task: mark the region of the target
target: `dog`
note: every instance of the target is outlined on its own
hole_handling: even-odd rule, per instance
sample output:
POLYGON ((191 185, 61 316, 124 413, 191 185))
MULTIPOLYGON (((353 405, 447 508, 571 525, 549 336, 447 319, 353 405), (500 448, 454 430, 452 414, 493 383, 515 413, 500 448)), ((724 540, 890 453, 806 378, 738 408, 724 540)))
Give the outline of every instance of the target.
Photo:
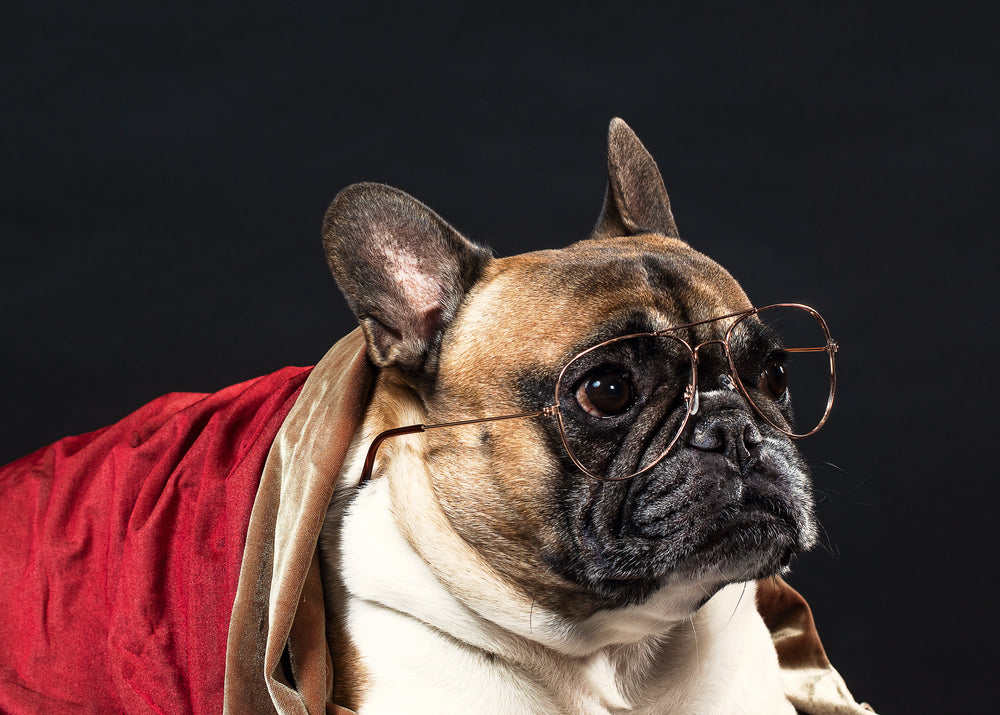
POLYGON ((734 374, 735 323, 748 337, 763 332, 750 300, 727 270, 681 241, 657 164, 630 128, 616 118, 608 134, 608 191, 593 235, 566 248, 499 258, 462 236, 435 213, 400 190, 377 184, 353 184, 335 198, 324 219, 323 239, 330 270, 364 331, 368 358, 378 369, 369 401, 325 519, 319 547, 336 684, 333 701, 361 713, 794 713, 782 690, 774 644, 755 606, 755 581, 786 572, 793 557, 813 546, 818 535, 809 473, 793 441, 782 364, 764 359, 749 378, 734 374), (638 341, 662 339, 656 361, 647 358, 638 341), (593 357, 600 352, 618 356, 608 365, 593 357))

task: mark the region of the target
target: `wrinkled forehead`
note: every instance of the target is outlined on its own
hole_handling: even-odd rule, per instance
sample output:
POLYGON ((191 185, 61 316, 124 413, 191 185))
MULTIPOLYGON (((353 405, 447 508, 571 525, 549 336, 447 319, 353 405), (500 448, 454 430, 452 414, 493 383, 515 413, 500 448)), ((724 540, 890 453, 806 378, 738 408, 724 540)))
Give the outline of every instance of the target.
MULTIPOLYGON (((450 334, 442 356, 444 363, 463 360, 509 360, 521 364, 561 365, 571 355, 598 340, 610 338, 616 329, 639 331, 654 330, 688 324, 749 308, 751 303, 735 280, 719 265, 682 242, 658 237, 640 237, 585 241, 561 250, 535 252, 493 261, 481 281, 471 291, 450 334)), ((723 331, 729 322, 707 326, 705 330, 723 331)))

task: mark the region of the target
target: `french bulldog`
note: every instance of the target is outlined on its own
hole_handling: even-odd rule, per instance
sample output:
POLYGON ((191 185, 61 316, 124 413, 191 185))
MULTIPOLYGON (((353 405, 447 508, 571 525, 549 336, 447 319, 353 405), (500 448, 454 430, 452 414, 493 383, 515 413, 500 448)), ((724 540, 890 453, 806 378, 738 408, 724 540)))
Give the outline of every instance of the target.
POLYGON ((680 239, 658 166, 629 127, 615 118, 608 133, 608 191, 593 235, 566 248, 499 258, 463 237, 432 211, 401 191, 379 184, 355 184, 337 195, 325 216, 323 240, 330 268, 365 334, 369 359, 378 370, 365 414, 327 514, 319 545, 336 679, 334 702, 363 714, 392 713, 794 713, 783 692, 775 649, 755 605, 755 582, 786 570, 793 556, 815 544, 817 531, 809 473, 778 413, 770 420, 746 396, 784 378, 767 363, 735 390, 724 343, 734 320, 754 325, 750 299, 727 271, 680 239), (588 364, 587 350, 627 334, 663 331, 678 326, 695 356, 678 347, 676 359, 697 362, 696 385, 683 389, 689 368, 624 349, 614 366, 588 364), (370 462, 371 478, 360 477, 372 443, 394 427, 443 425, 385 439, 370 462))

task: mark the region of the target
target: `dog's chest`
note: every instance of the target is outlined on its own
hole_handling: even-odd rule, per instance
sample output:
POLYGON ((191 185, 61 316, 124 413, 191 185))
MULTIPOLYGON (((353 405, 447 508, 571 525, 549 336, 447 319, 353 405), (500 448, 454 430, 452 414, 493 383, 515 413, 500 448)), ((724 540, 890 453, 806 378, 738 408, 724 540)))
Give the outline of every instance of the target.
MULTIPOLYGON (((482 618, 443 588, 397 530, 388 502, 386 483, 372 485, 356 500, 344 522, 342 563, 346 589, 345 622, 365 676, 360 695, 359 713, 568 713, 594 715, 682 712, 690 715, 731 712, 735 704, 754 704, 744 711, 773 714, 790 711, 777 678, 777 661, 766 630, 755 610, 753 590, 736 585, 720 592, 690 621, 683 621, 666 637, 644 639, 639 643, 604 647, 587 656, 568 657, 482 618)), ((535 613, 537 631, 545 621, 540 613, 535 613)))
POLYGON ((514 715, 565 713, 596 715, 630 712, 616 682, 614 670, 605 658, 572 664, 517 664, 491 656, 398 613, 365 603, 352 606, 350 619, 353 633, 362 644, 361 656, 367 666, 368 686, 360 709, 360 713, 502 713, 514 715))
MULTIPOLYGON (((751 663, 735 664, 735 657, 702 657, 656 660, 652 667, 629 669, 603 652, 589 658, 540 660, 527 666, 491 657, 404 615, 366 603, 352 606, 351 624, 362 644, 361 655, 368 666, 369 685, 359 712, 365 715, 384 713, 500 713, 512 715, 661 715, 666 712, 705 715, 740 712, 776 715, 793 712, 770 668, 751 663)), ((627 657, 649 664, 650 659, 634 652, 627 657)), ((715 651, 715 646, 706 642, 700 646, 715 651)))

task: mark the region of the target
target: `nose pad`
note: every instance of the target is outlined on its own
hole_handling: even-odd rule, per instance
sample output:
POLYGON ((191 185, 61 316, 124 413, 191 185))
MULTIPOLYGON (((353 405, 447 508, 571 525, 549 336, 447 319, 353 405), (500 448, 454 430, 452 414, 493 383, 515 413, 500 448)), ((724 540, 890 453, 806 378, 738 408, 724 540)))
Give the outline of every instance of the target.
POLYGON ((762 437, 751 417, 744 412, 737 410, 725 410, 703 417, 695 426, 688 439, 688 444, 697 449, 708 452, 715 452, 723 454, 736 463, 742 472, 751 461, 757 457, 762 437))

